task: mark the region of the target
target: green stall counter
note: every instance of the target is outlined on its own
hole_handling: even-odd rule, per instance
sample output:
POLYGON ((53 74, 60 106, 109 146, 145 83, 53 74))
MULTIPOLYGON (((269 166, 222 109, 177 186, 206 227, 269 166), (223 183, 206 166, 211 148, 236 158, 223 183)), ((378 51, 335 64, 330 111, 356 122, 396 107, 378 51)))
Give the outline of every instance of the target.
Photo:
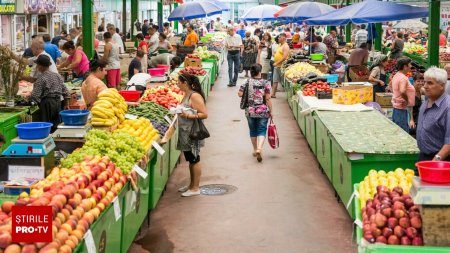
POLYGON ((15 125, 19 124, 21 121, 20 116, 23 114, 27 113, 30 109, 27 107, 15 107, 13 108, 0 108, 0 134, 4 136, 6 141, 1 150, 0 151, 2 152, 11 144, 11 140, 17 137, 17 131, 15 127, 15 125))
POLYGON ((297 108, 298 112, 297 113, 298 117, 297 119, 297 123, 303 135, 306 135, 306 116, 303 112, 302 114, 303 109, 300 105, 300 104, 296 103, 298 104, 297 108))
MULTIPOLYGON (((211 71, 210 69, 206 69, 208 70, 204 70, 208 73, 204 76, 197 76, 201 85, 201 86, 206 98, 208 97, 211 85, 210 80, 211 80, 210 77, 211 71)), ((176 68, 171 74, 171 76, 177 76, 179 71, 185 68, 183 67, 178 67, 180 68, 176 68)))
MULTIPOLYGON (((316 126, 322 124, 328 130, 331 143, 331 171, 332 183, 341 200, 345 205, 349 201, 353 191, 353 184, 361 182, 371 169, 378 170, 392 171, 398 168, 408 168, 413 169, 418 158, 419 149, 418 151, 416 140, 380 113, 374 110, 363 112, 338 112, 320 111, 316 112, 316 126)), ((354 219, 354 208, 350 205, 348 212, 354 219)), ((320 130, 315 133, 325 135, 320 130)), ((328 144, 324 137, 324 145, 328 144)), ((317 139, 321 142, 321 136, 317 139)))
POLYGON ((170 148, 170 152, 169 157, 170 155, 169 161, 170 159, 169 166, 169 175, 171 175, 176 167, 178 162, 180 158, 181 152, 180 150, 177 150, 178 134, 179 133, 178 128, 175 128, 175 130, 169 142, 170 148))
POLYGON ((206 63, 213 63, 212 73, 213 79, 212 85, 214 85, 215 79, 216 81, 219 73, 219 64, 218 60, 212 59, 203 59, 202 61, 202 66, 204 66, 203 64, 206 63))
MULTIPOLYGON (((166 184, 168 180, 169 172, 168 170, 169 166, 169 152, 165 152, 162 157, 156 150, 153 150, 150 156, 149 163, 148 163, 150 175, 150 193, 148 209, 150 210, 155 208, 161 196, 165 189, 166 184)), ((168 142, 161 147, 165 150, 167 150, 168 142)))
POLYGON ((308 143, 313 153, 315 154, 317 153, 316 146, 316 121, 314 116, 315 112, 308 114, 305 117, 305 136, 308 143))
MULTIPOLYGON (((130 184, 128 181, 117 196, 118 207, 121 209, 116 211, 114 209, 114 203, 109 204, 95 222, 90 226, 90 230, 92 234, 92 238, 97 252, 114 253, 120 252, 122 245, 122 224, 124 216, 123 214, 125 195, 128 190, 130 184)), ((89 253, 86 243, 86 239, 83 239, 73 251, 75 253, 89 253)))
POLYGON ((332 156, 331 141, 328 130, 325 126, 321 121, 319 117, 315 116, 316 128, 316 142, 317 146, 316 151, 317 151, 316 156, 318 161, 320 165, 330 182, 332 182, 332 156))

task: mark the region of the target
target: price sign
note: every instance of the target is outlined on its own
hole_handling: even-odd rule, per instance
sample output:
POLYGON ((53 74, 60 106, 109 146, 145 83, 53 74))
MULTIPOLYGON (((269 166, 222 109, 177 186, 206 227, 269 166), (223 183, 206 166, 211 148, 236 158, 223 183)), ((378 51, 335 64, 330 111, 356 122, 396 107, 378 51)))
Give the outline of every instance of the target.
POLYGON ((88 253, 95 253, 97 252, 95 244, 91 230, 89 229, 86 233, 84 237, 85 242, 87 250, 88 253))
POLYGON ((116 196, 113 201, 114 212, 116 221, 118 221, 120 219, 121 215, 121 211, 119 203, 117 196, 116 196))
POLYGON ((142 168, 137 165, 134 165, 132 169, 138 173, 141 177, 145 179, 148 175, 148 173, 142 169, 142 168))
POLYGON ((138 116, 130 114, 125 114, 125 118, 127 119, 134 120, 138 118, 138 116))
POLYGON ((165 151, 157 142, 153 141, 152 146, 156 149, 158 153, 162 156, 164 155, 165 151))
POLYGON ((169 123, 170 126, 172 124, 172 120, 166 115, 165 117, 164 115, 164 119, 169 123))

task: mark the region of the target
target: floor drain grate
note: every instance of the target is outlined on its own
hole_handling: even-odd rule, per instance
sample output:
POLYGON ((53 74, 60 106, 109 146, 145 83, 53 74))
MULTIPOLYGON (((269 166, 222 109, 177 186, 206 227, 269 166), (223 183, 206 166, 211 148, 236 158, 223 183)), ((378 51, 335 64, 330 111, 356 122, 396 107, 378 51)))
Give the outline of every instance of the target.
POLYGON ((204 195, 212 195, 214 196, 219 195, 223 195, 231 193, 237 190, 237 187, 231 185, 221 184, 212 184, 208 185, 205 185, 200 187, 201 194, 204 195))

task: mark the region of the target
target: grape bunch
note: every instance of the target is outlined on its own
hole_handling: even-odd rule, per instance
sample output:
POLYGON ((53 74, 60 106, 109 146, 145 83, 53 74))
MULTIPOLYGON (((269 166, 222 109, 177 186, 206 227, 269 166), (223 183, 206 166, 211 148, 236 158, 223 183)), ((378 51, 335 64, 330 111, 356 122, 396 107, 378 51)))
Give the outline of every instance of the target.
POLYGON ((153 120, 152 118, 151 122, 154 128, 157 129, 161 136, 164 136, 168 129, 169 129, 169 124, 168 126, 167 122, 161 122, 157 120, 153 120))
POLYGON ((80 163, 86 155, 109 156, 119 169, 120 168, 126 175, 130 172, 134 164, 144 156, 145 151, 136 138, 132 136, 125 131, 116 131, 112 133, 103 130, 93 129, 86 136, 86 141, 82 148, 75 151, 66 158, 61 161, 62 168, 70 168, 75 163, 80 163))

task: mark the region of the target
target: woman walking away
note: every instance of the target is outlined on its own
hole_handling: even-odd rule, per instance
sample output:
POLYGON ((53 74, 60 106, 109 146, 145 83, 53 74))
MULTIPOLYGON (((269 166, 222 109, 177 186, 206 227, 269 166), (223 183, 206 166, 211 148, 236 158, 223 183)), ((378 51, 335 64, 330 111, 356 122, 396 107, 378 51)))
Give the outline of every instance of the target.
POLYGON ((262 68, 260 64, 253 64, 250 70, 251 78, 241 86, 237 96, 242 97, 246 86, 248 86, 248 106, 245 110, 245 114, 247 118, 250 132, 250 136, 253 147, 253 154, 257 159, 258 163, 262 161, 262 156, 261 154, 264 142, 266 137, 268 120, 271 116, 273 111, 272 109, 271 96, 271 86, 270 81, 261 78, 261 70, 262 68))
POLYGON ((190 175, 190 184, 179 188, 179 192, 183 192, 181 195, 185 197, 200 195, 200 191, 199 187, 201 174, 200 154, 200 147, 204 146, 204 140, 192 140, 189 136, 195 119, 206 119, 208 116, 205 101, 205 97, 198 79, 196 76, 185 74, 180 74, 178 81, 178 86, 185 94, 181 104, 185 108, 179 115, 178 123, 179 133, 179 137, 177 145, 177 149, 183 151, 185 158, 189 163, 190 175))
POLYGON ((249 72, 251 66, 256 62, 258 50, 257 46, 257 42, 255 38, 251 36, 251 32, 247 31, 243 40, 244 49, 242 57, 243 63, 243 68, 245 71, 245 77, 248 77, 248 70, 249 72))

